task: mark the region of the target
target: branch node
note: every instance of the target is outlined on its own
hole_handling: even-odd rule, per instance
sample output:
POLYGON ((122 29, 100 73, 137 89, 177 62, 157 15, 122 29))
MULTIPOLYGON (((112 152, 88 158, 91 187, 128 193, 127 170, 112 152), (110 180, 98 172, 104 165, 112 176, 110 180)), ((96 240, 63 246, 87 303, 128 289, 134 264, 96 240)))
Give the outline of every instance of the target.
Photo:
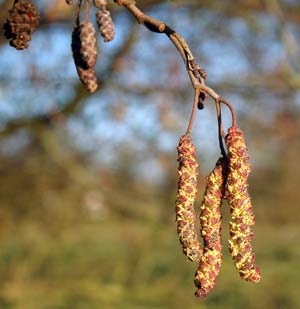
POLYGON ((163 23, 155 24, 152 22, 150 22, 146 20, 142 21, 141 19, 140 23, 142 23, 143 21, 143 23, 147 29, 153 32, 159 33, 163 33, 165 31, 166 25, 163 23))

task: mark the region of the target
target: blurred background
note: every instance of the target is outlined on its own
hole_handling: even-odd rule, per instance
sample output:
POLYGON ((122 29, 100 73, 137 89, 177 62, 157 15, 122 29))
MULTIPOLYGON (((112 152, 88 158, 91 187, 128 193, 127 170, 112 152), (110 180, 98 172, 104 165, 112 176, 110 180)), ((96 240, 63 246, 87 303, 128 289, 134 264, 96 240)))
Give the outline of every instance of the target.
MULTIPOLYGON (((0 308, 196 308, 300 308, 300 256, 299 191, 300 169, 300 4, 298 0, 182 1, 136 1, 139 7, 152 16, 162 20, 185 37, 198 63, 208 74, 207 84, 233 103, 238 113, 238 123, 246 135, 253 168, 249 181, 256 216, 255 235, 253 243, 263 278, 259 284, 243 282, 235 270, 227 249, 229 211, 226 203, 223 208, 224 260, 215 290, 204 300, 195 299, 193 278, 197 265, 186 261, 177 238, 174 208, 177 180, 177 143, 186 128, 193 99, 193 90, 179 54, 167 37, 153 33, 138 25, 128 11, 109 1, 116 27, 116 37, 112 43, 104 43, 98 36, 99 54, 96 69, 100 86, 93 95, 85 91, 77 76, 70 48, 70 41, 74 18, 74 9, 61 0, 34 1, 41 11, 41 25, 34 34, 28 50, 16 51, 0 33, 0 308)), ((213 167, 219 155, 214 102, 208 99, 204 110, 198 112, 193 135, 200 161, 198 205, 204 190, 205 177, 213 167)), ((0 1, 0 22, 1 28, 13 1, 0 1)), ((224 108, 224 127, 230 126, 229 112, 224 108)))

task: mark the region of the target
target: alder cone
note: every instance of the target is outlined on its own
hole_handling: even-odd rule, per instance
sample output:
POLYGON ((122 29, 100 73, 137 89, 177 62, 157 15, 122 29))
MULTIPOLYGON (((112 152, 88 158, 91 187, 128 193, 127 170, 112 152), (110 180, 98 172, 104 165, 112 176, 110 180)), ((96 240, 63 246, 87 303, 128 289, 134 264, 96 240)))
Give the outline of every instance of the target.
POLYGON ((39 24, 40 16, 38 11, 31 1, 24 0, 20 0, 15 2, 12 8, 8 12, 8 16, 6 21, 3 26, 5 38, 10 39, 10 45, 20 50, 24 49, 28 47, 28 43, 31 39, 31 35, 37 28, 39 24))
POLYGON ((31 35, 25 32, 23 33, 18 34, 11 39, 10 44, 10 45, 14 47, 18 50, 22 50, 28 48, 29 44, 28 43, 31 39, 31 35))
POLYGON ((105 9, 102 9, 97 12, 96 17, 98 28, 101 35, 105 42, 108 42, 113 40, 115 35, 115 27, 109 11, 105 9))
POLYGON ((194 202, 196 197, 197 189, 198 162, 196 156, 196 149, 189 135, 187 134, 181 137, 177 148, 178 152, 178 159, 179 163, 178 172, 179 177, 176 204, 176 210, 177 232, 183 249, 183 253, 192 261, 198 261, 202 253, 202 248, 199 242, 195 226, 195 220, 194 202))
POLYGON ((242 279, 249 281, 256 282, 260 281, 260 270, 255 264, 255 257, 251 243, 253 237, 253 233, 251 229, 255 222, 252 204, 248 191, 248 186, 247 179, 251 171, 250 160, 246 144, 243 133, 238 127, 230 127, 225 139, 228 151, 228 160, 229 168, 226 187, 226 197, 229 203, 231 212, 230 229, 229 250, 230 252, 236 267, 242 279))
POLYGON ((194 282, 197 288, 195 295, 200 298, 206 297, 211 291, 215 285, 218 274, 219 274, 222 260, 221 220, 222 217, 221 210, 222 199, 224 195, 225 182, 226 178, 226 159, 220 158, 217 162, 215 167, 207 178, 207 182, 203 200, 201 207, 200 219, 201 227, 201 232, 204 242, 204 247, 203 254, 200 259, 198 268, 195 274, 194 282))

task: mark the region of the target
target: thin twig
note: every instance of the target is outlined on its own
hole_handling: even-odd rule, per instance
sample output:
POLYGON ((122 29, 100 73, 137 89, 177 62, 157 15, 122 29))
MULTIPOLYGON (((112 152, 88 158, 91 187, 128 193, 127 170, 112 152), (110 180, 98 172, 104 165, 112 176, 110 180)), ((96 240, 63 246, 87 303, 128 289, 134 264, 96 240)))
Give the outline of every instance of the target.
POLYGON ((168 37, 174 45, 180 54, 185 64, 187 72, 190 78, 192 85, 194 89, 194 101, 191 116, 187 130, 190 134, 194 122, 195 114, 197 106, 196 99, 199 100, 199 95, 204 92, 204 99, 206 94, 213 98, 217 102, 226 104, 230 108, 232 115, 232 121, 233 125, 236 125, 236 117, 234 109, 232 105, 226 100, 222 98, 211 88, 206 85, 205 84, 206 73, 196 62, 194 57, 187 43, 183 37, 165 23, 161 21, 151 17, 147 15, 138 8, 134 0, 114 0, 117 4, 124 7, 130 11, 134 16, 137 20, 139 24, 142 24, 151 31, 158 33, 163 33, 168 36, 168 37))
POLYGON ((80 22, 80 12, 81 8, 82 0, 78 0, 77 2, 75 14, 75 22, 74 27, 79 26, 80 22))
POLYGON ((216 103, 216 107, 218 123, 218 133, 219 145, 223 158, 226 158, 227 156, 223 142, 224 132, 223 126, 222 123, 222 114, 220 102, 217 100, 214 102, 216 103))
POLYGON ((85 22, 88 23, 90 19, 90 11, 89 0, 85 0, 85 22))
POLYGON ((190 118, 186 132, 188 134, 190 134, 192 130, 195 119, 199 99, 200 91, 198 88, 196 88, 194 94, 194 101, 192 111, 190 117, 190 118))
POLYGON ((229 109, 231 113, 232 119, 232 127, 236 127, 237 125, 236 114, 235 110, 233 106, 230 102, 223 98, 219 97, 217 101, 220 103, 222 103, 226 105, 229 109))

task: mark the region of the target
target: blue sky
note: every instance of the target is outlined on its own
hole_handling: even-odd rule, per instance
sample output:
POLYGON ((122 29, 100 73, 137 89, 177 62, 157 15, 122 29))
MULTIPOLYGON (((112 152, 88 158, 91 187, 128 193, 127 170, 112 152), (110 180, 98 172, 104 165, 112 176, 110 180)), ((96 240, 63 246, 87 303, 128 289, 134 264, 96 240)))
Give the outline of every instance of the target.
MULTIPOLYGON (((140 26, 133 28, 137 33, 138 40, 134 48, 121 63, 121 70, 103 90, 95 93, 86 100, 80 113, 70 118, 67 126, 77 145, 86 149, 95 150, 101 160, 114 163, 114 155, 119 146, 128 143, 137 151, 148 149, 150 140, 157 135, 156 147, 162 151, 174 151, 180 134, 184 133, 188 120, 193 98, 193 92, 181 58, 167 38, 161 35, 152 33, 140 26), (176 130, 164 130, 159 122, 159 114, 161 102, 168 102, 170 117, 176 121, 174 125, 176 130), (112 110, 123 104, 125 109, 124 117, 120 122, 111 118, 112 110), (101 151, 102 142, 109 142, 108 151, 101 151), (135 93, 146 89, 150 89, 146 95, 135 93), (169 91, 172 87, 180 92, 169 91)), ((261 74, 277 67, 284 58, 284 50, 276 34, 277 20, 266 15, 256 16, 258 28, 254 28, 243 19, 235 18, 224 24, 219 13, 204 12, 201 20, 195 13, 191 16, 188 10, 174 6, 163 5, 149 13, 157 18, 164 20, 186 38, 198 63, 205 68, 208 74, 207 84, 212 87, 223 96, 231 100, 239 113, 252 113, 257 116, 257 106, 264 119, 272 119, 272 109, 267 105, 250 105, 248 99, 232 88, 219 91, 218 86, 226 81, 238 90, 242 89, 244 82, 249 75, 261 74), (251 63, 247 52, 251 46, 258 54, 257 63, 251 63), (211 27, 214 20, 219 22, 211 27), (218 35, 223 32, 228 35, 218 35)), ((28 50, 18 51, 7 45, 1 45, 0 72, 0 127, 9 119, 46 113, 63 105, 74 95, 74 86, 78 80, 70 49, 70 40, 72 25, 71 21, 70 24, 58 24, 41 28, 34 34, 28 50)), ((195 142, 208 156, 217 155, 218 147, 216 136, 216 122, 213 101, 208 101, 208 108, 198 113, 194 131, 195 142)), ((126 11, 115 18, 116 28, 116 36, 113 42, 105 44, 99 39, 99 57, 96 69, 99 74, 105 71, 110 59, 127 35, 131 18, 126 11)), ((229 112, 224 112, 225 128, 230 125, 229 112)), ((299 93, 295 97, 299 101, 299 93)), ((150 165, 154 163, 149 159, 150 165)))

